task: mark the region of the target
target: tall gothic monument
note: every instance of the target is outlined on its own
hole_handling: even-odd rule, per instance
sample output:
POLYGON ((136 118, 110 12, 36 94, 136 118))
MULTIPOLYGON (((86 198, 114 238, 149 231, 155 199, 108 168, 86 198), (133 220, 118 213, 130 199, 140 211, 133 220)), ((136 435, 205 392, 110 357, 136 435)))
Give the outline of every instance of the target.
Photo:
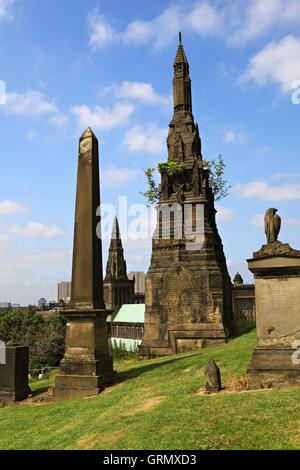
POLYGON ((231 299, 231 281, 228 273, 222 244, 215 221, 214 196, 208 180, 208 171, 203 168, 199 130, 192 113, 191 82, 189 74, 189 65, 183 47, 180 33, 179 44, 174 64, 173 94, 174 106, 174 114, 169 126, 169 134, 167 139, 168 155, 168 163, 173 162, 170 166, 162 165, 159 203, 157 207, 158 221, 152 242, 152 251, 151 264, 146 277, 146 304, 144 334, 139 354, 168 355, 192 349, 199 349, 205 345, 215 345, 225 342, 233 324, 233 317, 231 299), (169 228, 164 215, 164 208, 180 207, 169 214, 169 228))
POLYGON ((134 303, 134 280, 129 280, 127 276, 127 270, 119 227, 117 218, 115 217, 113 225, 110 246, 106 269, 106 274, 103 285, 104 289, 104 301, 107 309, 113 311, 110 320, 112 321, 123 304, 130 304, 134 303))

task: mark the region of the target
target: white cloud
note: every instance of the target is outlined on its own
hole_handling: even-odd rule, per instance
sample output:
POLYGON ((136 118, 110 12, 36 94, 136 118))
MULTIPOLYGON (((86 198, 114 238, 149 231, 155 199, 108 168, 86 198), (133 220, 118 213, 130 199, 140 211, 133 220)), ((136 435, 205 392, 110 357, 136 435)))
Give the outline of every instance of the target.
POLYGON ((127 146, 128 150, 135 152, 141 151, 156 154, 164 153, 166 145, 166 140, 168 132, 168 128, 158 128, 156 124, 149 124, 145 126, 138 125, 127 131, 124 138, 123 145, 127 146))
POLYGON ((113 42, 118 39, 118 35, 110 25, 108 24, 103 16, 99 14, 99 8, 97 7, 96 9, 89 13, 88 18, 88 22, 90 30, 90 37, 89 44, 94 48, 100 48, 105 46, 113 42))
POLYGON ((207 2, 202 2, 196 4, 193 8, 180 6, 173 6, 166 9, 162 13, 151 20, 147 21, 143 20, 134 20, 127 25, 125 31, 116 31, 107 21, 104 16, 99 14, 99 10, 95 10, 88 15, 88 20, 90 28, 90 35, 89 44, 96 49, 120 40, 126 43, 132 43, 138 45, 142 45, 150 42, 156 49, 165 47, 173 41, 177 36, 179 31, 193 31, 201 35, 205 35, 213 33, 218 34, 223 20, 215 8, 207 2))
POLYGON ((16 241, 11 238, 6 234, 0 234, 0 271, 6 275, 1 277, 0 290, 0 302, 5 300, 23 305, 36 304, 39 297, 45 297, 50 299, 55 297, 55 283, 60 279, 69 279, 71 268, 71 251, 58 248, 49 250, 39 251, 24 251, 19 249, 16 241))
POLYGON ((248 198, 252 198, 260 200, 285 201, 299 199, 300 197, 300 184, 285 183, 280 186, 270 186, 267 182, 263 180, 253 181, 246 184, 238 184, 233 187, 232 190, 238 197, 248 198))
POLYGON ((235 133, 232 131, 226 131, 224 134, 224 141, 228 143, 234 142, 235 140, 235 133))
POLYGON ((264 85, 268 81, 274 82, 280 84, 283 92, 287 92, 291 91, 292 83, 300 78, 300 38, 297 38, 291 35, 288 35, 278 42, 271 42, 261 51, 250 60, 248 68, 241 78, 242 81, 251 80, 260 85, 264 85))
POLYGON ((263 227, 264 225, 264 214, 255 214, 251 217, 250 222, 250 224, 257 227, 263 227))
POLYGON ((300 19, 300 0, 252 0, 248 2, 244 2, 242 9, 242 16, 236 30, 233 33, 229 39, 230 43, 240 44, 243 42, 249 41, 264 34, 268 33, 273 26, 280 26, 284 25, 288 26, 299 23, 300 19))
POLYGON ((141 255, 133 255, 128 257, 128 263, 130 263, 132 265, 147 265, 149 263, 149 259, 148 259, 141 255))
POLYGON ((129 117, 134 110, 134 106, 132 104, 120 103, 122 102, 114 104, 116 105, 112 108, 103 108, 99 106, 95 106, 93 111, 87 105, 75 106, 71 107, 71 112, 77 116, 79 126, 83 128, 90 126, 95 129, 107 130, 127 122, 129 117))
POLYGON ((44 93, 32 90, 29 90, 23 94, 17 93, 18 92, 7 93, 6 98, 7 107, 5 108, 9 114, 29 115, 35 115, 53 113, 57 113, 58 109, 55 103, 48 101, 44 93))
POLYGON ((244 132, 239 132, 232 130, 225 130, 223 134, 223 140, 227 143, 232 143, 234 142, 239 143, 244 142, 247 136, 248 135, 244 132))
POLYGON ((152 33, 151 22, 150 22, 135 20, 128 25, 125 32, 123 34, 123 40, 126 42, 134 42, 137 44, 143 44, 149 41, 151 37, 152 33))
MULTIPOLYGON (((264 227, 264 214, 256 214, 252 216, 250 220, 251 225, 258 227, 264 227)), ((284 217, 282 219, 282 224, 285 226, 300 226, 300 221, 299 219, 284 217)))
POLYGON ((100 48, 118 41, 142 46, 148 43, 156 49, 168 46, 177 36, 179 31, 188 33, 192 32, 202 36, 212 35, 224 37, 230 45, 239 45, 268 33, 274 26, 284 27, 289 30, 293 25, 297 26, 300 22, 300 0, 246 0, 242 2, 211 2, 203 0, 195 3, 191 6, 191 2, 181 2, 181 5, 173 5, 165 10, 159 15, 149 20, 136 19, 129 23, 124 31, 116 31, 108 22, 103 15, 99 14, 99 9, 93 10, 88 16, 90 38, 88 43, 94 48, 100 48))
POLYGON ((119 187, 125 184, 130 180, 139 174, 138 170, 126 168, 119 168, 114 166, 110 166, 109 168, 103 169, 101 173, 102 177, 103 185, 109 187, 119 187))
POLYGON ((23 213, 27 211, 27 208, 20 204, 16 202, 8 200, 0 202, 0 215, 6 215, 23 213))
POLYGON ((293 226, 300 226, 300 221, 299 219, 284 217, 283 219, 283 223, 284 225, 293 226))
POLYGON ((196 5, 195 7, 186 18, 187 22, 191 26, 193 30, 202 35, 209 34, 215 34, 220 28, 222 24, 221 18, 216 11, 208 2, 204 2, 204 3, 196 5))
POLYGON ((111 92, 118 98, 125 99, 130 99, 139 101, 143 103, 152 104, 168 104, 172 101, 172 97, 165 97, 160 95, 155 92, 151 84, 139 82, 132 82, 124 81, 120 84, 114 84, 105 88, 102 92, 103 94, 111 92))
POLYGON ((2 18, 6 18, 11 19, 12 17, 9 11, 10 7, 14 4, 15 0, 0 0, 0 19, 2 18))
MULTIPOLYGON (((54 100, 50 101, 45 94, 34 90, 29 90, 24 93, 12 92, 6 94, 6 105, 4 108, 7 114, 10 114, 24 116, 34 116, 49 115, 49 123, 59 126, 68 123, 68 117, 61 112, 57 106, 54 100)), ((28 134, 27 138, 31 139, 33 135, 28 134)))
POLYGON ((10 227, 10 232, 19 235, 42 238, 51 239, 57 238, 62 236, 66 236, 66 233, 56 226, 52 226, 48 227, 44 225, 37 222, 29 222, 26 227, 22 227, 18 225, 14 225, 10 227))
POLYGON ((216 211, 217 209, 216 218, 217 223, 231 223, 234 219, 234 212, 231 208, 223 206, 217 205, 216 206, 216 211))

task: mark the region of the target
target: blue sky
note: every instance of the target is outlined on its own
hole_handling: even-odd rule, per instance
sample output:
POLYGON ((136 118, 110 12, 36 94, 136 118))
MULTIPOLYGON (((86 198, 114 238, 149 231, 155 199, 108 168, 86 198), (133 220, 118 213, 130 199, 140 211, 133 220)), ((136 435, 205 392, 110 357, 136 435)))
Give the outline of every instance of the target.
MULTIPOLYGON (((100 144, 101 201, 118 207, 118 196, 128 196, 128 205, 145 202, 138 192, 146 187, 143 170, 167 158, 165 138, 172 115, 171 97, 174 60, 178 43, 178 30, 182 31, 183 44, 190 64, 194 116, 199 125, 204 159, 211 159, 222 153, 226 163, 226 177, 233 186, 229 196, 217 203, 218 224, 231 276, 239 269, 245 281, 253 281, 245 260, 265 242, 262 217, 268 207, 276 207, 283 220, 280 240, 300 249, 300 218, 298 209, 300 194, 300 103, 300 18, 300 0, 181 1, 91 0, 0 0, 0 80, 6 84, 6 104, 0 105, 0 299, 23 304, 36 303, 39 297, 55 298, 55 282, 70 280, 78 147, 78 139, 87 126, 91 126, 100 144)), ((124 241, 128 270, 147 270, 150 262, 150 240, 138 242, 124 241)), ((103 243, 104 266, 107 258, 107 242, 103 243)))

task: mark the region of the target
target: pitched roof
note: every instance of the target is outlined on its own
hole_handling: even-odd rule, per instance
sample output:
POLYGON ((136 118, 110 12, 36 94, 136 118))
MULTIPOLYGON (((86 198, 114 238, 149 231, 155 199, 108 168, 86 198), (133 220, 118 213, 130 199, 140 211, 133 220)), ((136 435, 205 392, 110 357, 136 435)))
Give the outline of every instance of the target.
POLYGON ((113 323, 116 322, 125 322, 140 323, 144 323, 145 309, 145 304, 123 304, 113 321, 113 323))
POLYGON ((183 47, 184 46, 180 43, 178 47, 177 53, 175 59, 174 64, 181 63, 188 63, 183 47))

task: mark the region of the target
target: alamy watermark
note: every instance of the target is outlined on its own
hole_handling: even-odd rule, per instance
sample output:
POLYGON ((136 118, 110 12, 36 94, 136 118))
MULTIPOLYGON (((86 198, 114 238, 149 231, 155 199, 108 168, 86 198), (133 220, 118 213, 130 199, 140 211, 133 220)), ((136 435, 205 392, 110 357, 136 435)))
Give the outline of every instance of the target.
POLYGON ((0 341, 0 365, 2 365, 6 364, 6 347, 4 342, 2 341, 0 341))
POLYGON ((296 89, 295 90, 292 94, 291 99, 292 103, 298 105, 300 102, 300 80, 294 80, 291 86, 292 89, 296 89))
POLYGON ((112 204, 103 204, 97 208, 96 216, 101 217, 96 229, 97 236, 103 240, 109 240, 118 236, 113 230, 115 217, 117 217, 120 231, 122 239, 141 240, 158 239, 173 240, 184 240, 186 250, 199 250, 203 247, 204 239, 204 204, 197 203, 193 204, 183 204, 175 203, 171 204, 163 203, 149 209, 145 204, 133 204, 128 206, 127 196, 120 196, 118 212, 112 204))
POLYGON ((0 80, 0 105, 5 105, 6 103, 6 86, 4 81, 0 80))

